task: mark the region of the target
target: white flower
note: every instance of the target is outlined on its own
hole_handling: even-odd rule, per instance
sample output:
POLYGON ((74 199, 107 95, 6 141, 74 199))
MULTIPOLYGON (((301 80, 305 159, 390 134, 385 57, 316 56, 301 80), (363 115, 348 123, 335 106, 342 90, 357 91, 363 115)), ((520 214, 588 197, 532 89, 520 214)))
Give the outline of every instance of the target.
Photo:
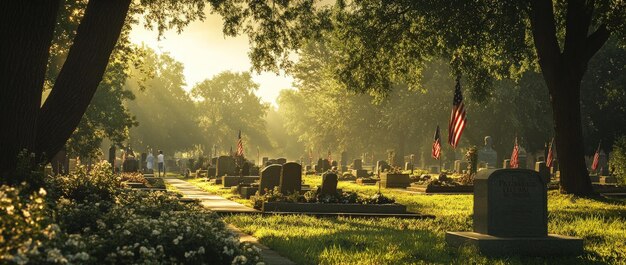
POLYGON ((67 260, 62 254, 59 249, 55 248, 51 249, 49 249, 46 254, 47 254, 46 261, 50 262, 59 263, 65 263, 69 262, 67 260))
POLYGON ((175 245, 178 245, 179 241, 178 237, 177 239, 176 237, 173 241, 174 246, 175 245))
POLYGON ((205 253, 205 249, 202 245, 198 250, 197 252, 200 254, 204 254, 205 253))
POLYGON ((161 232, 158 230, 153 230, 152 233, 152 235, 159 235, 161 232))
POLYGON ((47 194, 46 190, 42 188, 40 188, 38 192, 40 194, 38 195, 45 196, 47 194))
POLYGON ((128 230, 124 230, 123 233, 125 235, 129 235, 132 233, 128 230))
POLYGON ((86 261, 90 258, 90 255, 87 253, 85 252, 81 252, 77 254, 76 253, 75 258, 79 260, 86 261))

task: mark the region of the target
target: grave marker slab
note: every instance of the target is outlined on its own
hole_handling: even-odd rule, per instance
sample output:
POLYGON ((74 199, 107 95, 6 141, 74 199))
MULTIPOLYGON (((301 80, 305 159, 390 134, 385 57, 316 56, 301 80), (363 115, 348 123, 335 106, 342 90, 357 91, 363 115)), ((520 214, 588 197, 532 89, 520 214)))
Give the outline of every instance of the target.
POLYGON ((322 184, 320 192, 323 195, 335 195, 337 194, 337 190, 338 176, 334 173, 330 172, 326 172, 322 177, 322 184))
POLYGON ((518 255, 541 256, 564 255, 578 255, 583 253, 583 239, 557 235, 548 234, 547 227, 547 186, 545 180, 535 171, 523 169, 489 169, 478 172, 474 180, 474 213, 473 232, 446 232, 446 241, 450 246, 457 247, 468 244, 475 245, 482 254, 491 255, 518 255))
POLYGON ((282 169, 282 165, 274 164, 275 165, 270 165, 262 169, 260 175, 260 179, 259 190, 260 194, 265 194, 267 189, 269 191, 274 189, 275 187, 280 185, 280 177, 282 169))
POLYGON ((301 191, 302 187, 302 167, 300 164, 293 162, 290 162, 283 164, 280 176, 280 189, 282 194, 289 194, 301 191))

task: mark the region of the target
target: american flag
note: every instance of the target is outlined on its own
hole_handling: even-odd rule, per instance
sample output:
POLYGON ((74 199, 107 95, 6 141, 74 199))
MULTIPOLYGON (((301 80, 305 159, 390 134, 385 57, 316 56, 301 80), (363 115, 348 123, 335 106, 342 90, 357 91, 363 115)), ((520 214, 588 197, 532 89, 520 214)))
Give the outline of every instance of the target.
POLYGON ((243 157, 244 155, 243 142, 241 136, 241 130, 239 130, 237 146, 236 156, 238 156, 243 157))
POLYGON ((517 140, 517 138, 516 137, 514 146, 510 160, 510 164, 511 168, 517 168, 519 167, 519 163, 518 158, 519 148, 517 140))
POLYGON ((440 158, 441 150, 440 128, 441 127, 437 126, 436 131, 434 136, 434 140, 432 150, 432 157, 437 160, 441 159, 440 158))
POLYGON ((453 103, 453 107, 451 112, 451 116, 449 124, 449 136, 448 143, 454 148, 456 148, 459 142, 462 133, 466 125, 466 112, 464 108, 463 98, 460 85, 460 81, 461 80, 457 79, 454 95, 453 103))
POLYGON ((554 158, 554 137, 551 141, 550 146, 549 144, 548 152, 546 160, 546 165, 548 168, 552 167, 554 158))
POLYGON ((599 156, 600 148, 600 144, 599 144, 597 149, 594 155, 593 161, 591 166, 594 171, 598 168, 599 162, 599 156))

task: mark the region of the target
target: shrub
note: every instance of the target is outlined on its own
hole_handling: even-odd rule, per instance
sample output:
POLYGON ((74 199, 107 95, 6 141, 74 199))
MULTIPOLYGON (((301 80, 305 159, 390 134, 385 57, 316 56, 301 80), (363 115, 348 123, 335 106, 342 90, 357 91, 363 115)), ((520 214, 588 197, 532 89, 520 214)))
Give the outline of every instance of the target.
POLYGON ((626 184, 626 135, 622 136, 615 141, 613 146, 613 150, 610 155, 609 163, 609 167, 612 174, 616 176, 620 184, 626 184))
POLYGON ((144 177, 142 173, 138 172, 129 172, 127 173, 122 173, 120 176, 120 181, 125 182, 133 182, 142 183, 145 185, 149 185, 148 180, 144 177))
POLYGON ((56 196, 47 196, 44 190, 26 196, 20 195, 19 188, 0 186, 0 264, 148 264, 257 264, 260 260, 259 249, 248 244, 240 244, 236 234, 227 229, 217 215, 206 210, 197 203, 182 203, 177 195, 165 192, 128 191, 119 189, 119 178, 110 173, 109 164, 99 164, 89 174, 82 168, 78 173, 48 180, 56 196))
POLYGON ((50 176, 46 178, 48 191, 52 199, 56 200, 62 197, 77 201, 88 201, 93 202, 108 201, 112 201, 115 195, 119 192, 122 185, 119 177, 112 173, 111 167, 108 162, 104 161, 97 164, 88 172, 86 167, 82 166, 78 167, 77 172, 65 175, 50 176))
POLYGON ((46 192, 42 189, 38 192, 26 196, 21 194, 18 188, 2 185, 0 189, 0 263, 10 263, 23 264, 29 261, 28 257, 29 253, 36 251, 39 246, 58 231, 58 226, 49 225, 46 211, 47 209, 44 197, 46 192))

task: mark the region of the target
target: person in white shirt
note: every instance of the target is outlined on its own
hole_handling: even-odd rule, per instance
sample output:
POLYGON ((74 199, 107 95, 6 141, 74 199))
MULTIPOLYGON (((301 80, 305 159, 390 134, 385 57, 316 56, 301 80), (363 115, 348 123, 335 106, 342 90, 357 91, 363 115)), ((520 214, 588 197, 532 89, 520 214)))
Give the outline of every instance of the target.
POLYGON ((161 172, 163 172, 163 176, 165 176, 164 161, 164 156, 162 150, 158 150, 159 154, 157 157, 158 165, 158 174, 159 178, 161 176, 161 172))
POLYGON ((146 164, 147 172, 148 173, 149 173, 153 174, 153 170, 154 160, 155 159, 151 151, 146 158, 147 166, 146 164))

